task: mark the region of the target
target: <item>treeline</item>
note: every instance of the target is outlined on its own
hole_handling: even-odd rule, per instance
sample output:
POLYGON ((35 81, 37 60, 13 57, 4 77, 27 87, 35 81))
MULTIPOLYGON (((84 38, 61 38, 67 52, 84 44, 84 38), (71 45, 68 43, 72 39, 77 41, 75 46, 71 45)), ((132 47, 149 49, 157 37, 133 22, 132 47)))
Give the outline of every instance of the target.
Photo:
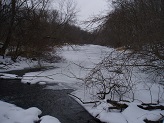
POLYGON ((76 12, 76 7, 73 1, 67 1, 63 0, 59 5, 60 9, 52 10, 48 8, 50 5, 51 0, 0 0, 0 55, 8 55, 12 56, 12 60, 15 61, 18 56, 23 56, 29 58, 34 58, 38 59, 49 56, 49 52, 55 47, 53 46, 58 46, 62 45, 66 43, 82 43, 83 41, 87 42, 89 39, 90 33, 87 32, 80 29, 79 27, 75 26, 76 15, 77 11, 76 12))
POLYGON ((153 53, 156 56, 160 59, 164 59, 164 1, 162 0, 114 0, 112 4, 113 6, 113 11, 108 14, 105 18, 104 23, 102 27, 99 32, 99 37, 101 42, 97 42, 104 45, 109 45, 115 47, 122 47, 122 46, 129 49, 133 49, 135 51, 145 51, 153 53))

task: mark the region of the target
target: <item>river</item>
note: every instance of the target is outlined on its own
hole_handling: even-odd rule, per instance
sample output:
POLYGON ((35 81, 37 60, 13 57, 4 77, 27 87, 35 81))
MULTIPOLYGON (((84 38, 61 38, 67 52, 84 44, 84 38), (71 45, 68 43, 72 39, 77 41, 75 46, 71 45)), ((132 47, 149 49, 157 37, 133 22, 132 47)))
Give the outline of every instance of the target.
MULTIPOLYGON (((72 92, 74 90, 69 89, 61 90, 53 90, 43 89, 47 86, 45 85, 37 85, 39 84, 32 85, 22 84, 20 80, 2 79, 0 81, 0 100, 8 102, 16 105, 25 109, 32 107, 36 107, 42 110, 42 115, 49 115, 53 116, 57 118, 62 122, 60 123, 101 123, 101 122, 94 118, 80 105, 71 97, 67 94, 72 92)), ((22 72, 19 71, 19 75, 23 75, 22 72)), ((16 73, 16 71, 14 72, 8 72, 11 73, 16 73)))

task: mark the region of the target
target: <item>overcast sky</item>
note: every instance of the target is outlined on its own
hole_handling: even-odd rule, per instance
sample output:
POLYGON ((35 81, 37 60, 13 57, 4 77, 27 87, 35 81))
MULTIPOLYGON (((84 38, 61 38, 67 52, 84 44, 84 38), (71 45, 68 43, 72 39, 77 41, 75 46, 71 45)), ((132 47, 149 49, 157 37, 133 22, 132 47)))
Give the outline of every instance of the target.
POLYGON ((82 21, 88 19, 90 16, 99 14, 101 11, 101 14, 104 14, 106 12, 107 8, 107 6, 108 6, 106 1, 108 0, 73 0, 77 2, 77 7, 79 8, 80 12, 77 14, 79 15, 78 18, 82 21))
MULTIPOLYGON (((108 0, 71 0, 75 2, 76 2, 77 6, 76 6, 78 11, 80 11, 77 14, 77 18, 78 22, 77 25, 83 28, 85 28, 87 25, 81 22, 88 20, 95 15, 100 15, 98 14, 104 15, 108 12, 106 11, 109 11, 109 5, 107 1, 110 1, 108 0)), ((59 5, 57 4, 55 4, 55 1, 53 7, 55 8, 56 5, 59 5)))

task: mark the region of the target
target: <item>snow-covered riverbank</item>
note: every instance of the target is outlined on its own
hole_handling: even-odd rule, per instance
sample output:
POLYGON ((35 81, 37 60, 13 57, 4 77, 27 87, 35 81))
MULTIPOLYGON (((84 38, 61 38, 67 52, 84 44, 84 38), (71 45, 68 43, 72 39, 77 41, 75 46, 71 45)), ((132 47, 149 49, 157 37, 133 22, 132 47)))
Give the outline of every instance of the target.
MULTIPOLYGON (((76 89, 72 94, 76 96, 82 100, 75 98, 88 112, 99 119, 104 122, 119 123, 144 123, 144 119, 153 120, 157 120, 161 118, 164 114, 164 112, 160 110, 150 110, 152 111, 142 109, 137 106, 140 105, 144 102, 145 103, 155 103, 159 102, 158 106, 159 105, 164 105, 164 91, 163 86, 157 83, 151 83, 152 79, 148 77, 145 73, 139 73, 135 72, 132 78, 134 86, 133 94, 134 98, 132 102, 125 102, 128 106, 124 111, 120 112, 117 110, 110 110, 109 108, 111 105, 107 103, 108 95, 105 100, 101 100, 97 97, 92 95, 95 90, 90 88, 86 88, 85 84, 82 78, 86 77, 91 69, 97 65, 100 61, 110 53, 114 51, 114 49, 106 47, 95 45, 86 45, 82 46, 73 46, 73 48, 69 46, 65 46, 60 50, 58 51, 58 55, 62 56, 65 60, 59 63, 50 64, 56 68, 54 69, 43 71, 27 73, 22 77, 22 83, 29 83, 34 84, 38 83, 43 84, 52 83, 56 83, 59 85, 57 89, 55 85, 49 85, 44 89, 55 89, 53 90, 62 89, 76 89), (84 104, 80 101, 86 102, 90 102, 99 101, 98 103, 84 104)), ((14 69, 19 68, 26 65, 21 65, 21 61, 18 65, 14 65, 14 69)), ((11 77, 16 78, 16 76, 3 74, 2 76, 3 78, 11 76, 11 77)), ((131 93, 126 95, 125 99, 131 100, 131 93)), ((119 103, 125 103, 124 101, 119 103)))
POLYGON ((0 122, 3 123, 32 123, 36 122, 45 123, 59 123, 61 122, 57 119, 53 117, 46 115, 48 116, 44 116, 40 118, 37 116, 41 115, 42 111, 35 107, 34 107, 27 109, 23 109, 16 106, 12 104, 6 103, 7 102, 0 101, 0 122))

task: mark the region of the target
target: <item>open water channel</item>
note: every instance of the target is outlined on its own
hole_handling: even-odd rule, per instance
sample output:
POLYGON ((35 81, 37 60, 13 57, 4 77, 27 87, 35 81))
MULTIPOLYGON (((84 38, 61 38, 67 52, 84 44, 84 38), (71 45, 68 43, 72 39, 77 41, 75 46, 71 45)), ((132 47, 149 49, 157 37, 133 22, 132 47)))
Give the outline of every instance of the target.
MULTIPOLYGON (((42 110, 42 115, 50 115, 55 117, 59 119, 61 123, 101 123, 101 122, 94 118, 80 105, 71 97, 67 94, 72 92, 74 90, 69 89, 61 90, 51 90, 43 89, 47 86, 45 85, 37 85, 39 84, 32 85, 24 84, 19 80, 0 79, 0 100, 2 100, 16 105, 25 109, 32 107, 36 107, 42 110)), ((24 71, 13 71, 9 73, 13 73, 21 75, 25 74, 24 73, 24 71)))

